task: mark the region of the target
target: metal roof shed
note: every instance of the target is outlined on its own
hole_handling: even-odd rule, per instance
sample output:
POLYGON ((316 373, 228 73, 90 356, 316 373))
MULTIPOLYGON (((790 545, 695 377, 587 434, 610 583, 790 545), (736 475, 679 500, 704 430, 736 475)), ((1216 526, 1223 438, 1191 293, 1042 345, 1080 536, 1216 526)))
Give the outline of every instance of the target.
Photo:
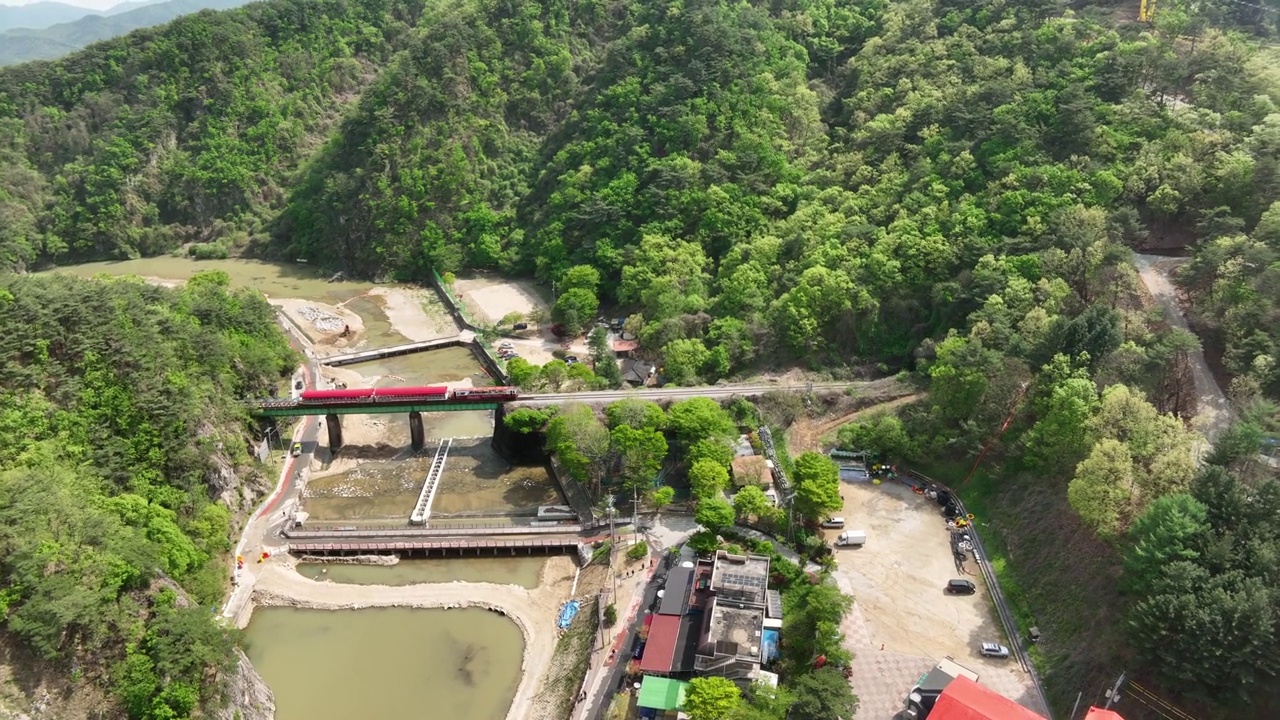
POLYGON ((645 676, 642 681, 637 702, 638 708, 647 708, 661 710, 670 710, 682 708, 684 704, 689 683, 670 679, 650 676, 645 676))
POLYGON ((658 611, 659 615, 680 615, 684 613, 688 600, 694 569, 680 567, 672 570, 664 586, 664 594, 658 611))
POLYGON ((660 615, 655 617, 650 627, 640 665, 641 672, 667 673, 671 671, 680 631, 681 617, 677 615, 660 615))
POLYGON ((1042 716, 961 675, 950 682, 942 692, 929 716, 931 720, 1045 720, 1042 716))

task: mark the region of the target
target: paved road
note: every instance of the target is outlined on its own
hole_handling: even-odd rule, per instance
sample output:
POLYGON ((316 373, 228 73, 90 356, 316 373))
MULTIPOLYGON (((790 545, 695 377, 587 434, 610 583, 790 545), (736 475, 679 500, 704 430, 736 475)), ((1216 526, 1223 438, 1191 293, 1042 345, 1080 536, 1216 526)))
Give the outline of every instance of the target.
MULTIPOLYGON (((1208 440, 1195 450, 1200 458, 1232 422, 1232 411, 1226 397, 1211 373, 1203 352, 1198 349, 1189 354, 1197 405, 1197 414, 1191 425, 1208 440)), ((1140 277, 1156 301, 1165 311, 1166 318, 1172 326, 1190 332, 1172 281, 1173 272, 1188 259, 1136 254, 1134 260, 1140 277)))
MULTIPOLYGON (((275 489, 254 512, 246 523, 236 546, 235 556, 243 556, 247 562, 243 570, 232 572, 236 581, 223 609, 223 617, 232 621, 239 616, 252 593, 257 573, 263 567, 255 561, 271 540, 278 537, 286 522, 286 511, 276 512, 280 508, 289 506, 297 493, 297 481, 309 463, 316 447, 320 424, 310 418, 304 418, 287 441, 285 452, 289 452, 295 442, 302 442, 303 452, 297 457, 287 456, 275 489)), ((301 379, 305 389, 315 388, 320 376, 319 363, 312 355, 306 341, 287 320, 282 320, 285 332, 294 347, 305 354, 307 361, 291 378, 291 395, 297 396, 296 382, 301 379)))

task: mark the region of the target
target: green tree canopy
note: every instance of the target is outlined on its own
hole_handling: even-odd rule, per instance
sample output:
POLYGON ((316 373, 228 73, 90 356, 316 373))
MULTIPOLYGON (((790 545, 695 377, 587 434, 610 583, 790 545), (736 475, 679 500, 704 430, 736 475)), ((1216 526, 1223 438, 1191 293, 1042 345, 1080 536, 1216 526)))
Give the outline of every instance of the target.
POLYGON ((737 686, 730 680, 720 677, 711 676, 691 678, 683 709, 691 720, 730 720, 731 715, 739 705, 741 694, 737 686))
POLYGON ((735 512, 733 506, 726 500, 720 497, 709 497, 698 500, 695 516, 697 523, 713 533, 718 533, 733 526, 735 518, 735 512))
POLYGON ((795 459, 795 509, 802 517, 816 521, 827 512, 840 509, 843 505, 841 494, 838 468, 830 459, 820 453, 806 452, 795 459))
POLYGON ((703 459, 691 464, 688 474, 691 486, 696 498, 719 498, 722 492, 727 489, 730 483, 730 478, 727 468, 712 460, 703 459))
POLYGON ((681 446, 687 448, 701 440, 727 440, 735 434, 737 429, 728 413, 715 401, 708 398, 692 398, 674 403, 668 411, 668 422, 667 427, 681 446))
POLYGON ((662 430, 666 425, 667 418, 661 408, 654 402, 637 398, 627 398, 613 402, 607 406, 605 412, 610 428, 616 428, 623 425, 638 429, 645 429, 662 430))

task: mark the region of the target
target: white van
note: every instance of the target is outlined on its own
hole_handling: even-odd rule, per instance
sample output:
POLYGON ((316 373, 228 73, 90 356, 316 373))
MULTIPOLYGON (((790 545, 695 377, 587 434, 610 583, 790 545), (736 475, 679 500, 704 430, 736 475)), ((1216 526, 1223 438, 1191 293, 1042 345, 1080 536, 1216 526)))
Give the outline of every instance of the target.
POLYGON ((841 517, 831 517, 821 523, 821 527, 825 529, 843 529, 845 525, 845 520, 841 517))
POLYGON ((867 535, 865 531, 857 530, 853 530, 840 533, 835 545, 843 547, 861 547, 866 543, 867 535))

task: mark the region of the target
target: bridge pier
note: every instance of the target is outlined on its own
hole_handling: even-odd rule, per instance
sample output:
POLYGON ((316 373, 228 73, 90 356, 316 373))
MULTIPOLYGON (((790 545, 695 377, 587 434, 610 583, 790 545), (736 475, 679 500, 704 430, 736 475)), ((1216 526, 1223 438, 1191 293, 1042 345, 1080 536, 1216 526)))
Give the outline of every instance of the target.
POLYGON ((340 420, 340 416, 336 414, 327 414, 325 420, 328 434, 330 453, 335 454, 339 451, 342 445, 342 430, 340 420))
POLYGON ((416 452, 422 450, 425 444, 425 434, 422 420, 421 413, 417 411, 413 411, 409 413, 409 421, 411 436, 411 447, 416 452))

